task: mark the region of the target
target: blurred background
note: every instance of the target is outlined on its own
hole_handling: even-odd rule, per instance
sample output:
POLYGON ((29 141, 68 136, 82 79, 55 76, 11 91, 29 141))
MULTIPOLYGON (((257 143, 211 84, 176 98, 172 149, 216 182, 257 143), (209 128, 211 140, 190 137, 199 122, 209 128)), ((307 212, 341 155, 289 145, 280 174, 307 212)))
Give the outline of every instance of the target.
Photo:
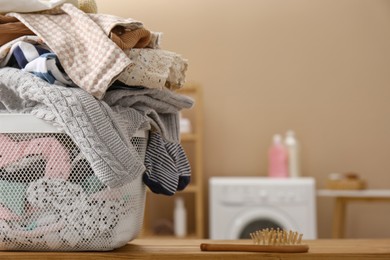
MULTIPOLYGON (((125 17, 130 17, 143 22, 147 29, 163 33, 161 48, 182 54, 189 62, 186 81, 201 86, 203 93, 203 154, 204 218, 206 230, 208 223, 208 179, 214 176, 267 176, 267 152, 275 133, 283 134, 290 129, 294 130, 301 145, 301 161, 302 175, 315 178, 318 190, 324 188, 328 175, 333 172, 354 172, 367 182, 367 187, 374 189, 390 189, 390 179, 390 1, 384 0, 369 1, 365 0, 242 0, 238 1, 226 0, 97 0, 98 12, 125 17)), ((346 237, 361 238, 373 238, 390 237, 389 221, 390 203, 378 202, 374 203, 353 203, 348 207, 346 237)), ((333 199, 318 197, 317 202, 318 238, 331 238, 333 199)))

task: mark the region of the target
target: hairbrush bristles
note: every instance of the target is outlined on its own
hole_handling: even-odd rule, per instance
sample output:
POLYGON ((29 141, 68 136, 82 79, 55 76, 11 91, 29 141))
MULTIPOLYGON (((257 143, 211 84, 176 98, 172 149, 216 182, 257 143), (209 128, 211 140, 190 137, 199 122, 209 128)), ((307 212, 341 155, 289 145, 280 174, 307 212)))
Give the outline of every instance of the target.
POLYGON ((269 228, 257 231, 250 233, 250 236, 255 245, 297 245, 301 244, 303 235, 296 232, 289 231, 277 229, 267 229, 269 228))
POLYGON ((239 251, 262 252, 272 252, 295 253, 301 253, 308 252, 309 248, 308 245, 302 244, 302 239, 303 235, 296 232, 283 230, 279 229, 264 229, 250 233, 254 245, 240 244, 202 243, 200 247, 202 251, 239 251))

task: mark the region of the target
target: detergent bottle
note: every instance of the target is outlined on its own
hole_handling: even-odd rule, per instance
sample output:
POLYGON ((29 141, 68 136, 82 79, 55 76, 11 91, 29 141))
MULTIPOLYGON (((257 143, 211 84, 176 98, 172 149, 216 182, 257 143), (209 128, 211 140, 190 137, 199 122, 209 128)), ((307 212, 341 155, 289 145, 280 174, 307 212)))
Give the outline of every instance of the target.
POLYGON ((269 158, 268 173, 268 177, 285 178, 289 176, 288 171, 288 154, 287 150, 283 144, 282 142, 282 138, 280 134, 275 134, 273 137, 273 141, 268 154, 269 158))

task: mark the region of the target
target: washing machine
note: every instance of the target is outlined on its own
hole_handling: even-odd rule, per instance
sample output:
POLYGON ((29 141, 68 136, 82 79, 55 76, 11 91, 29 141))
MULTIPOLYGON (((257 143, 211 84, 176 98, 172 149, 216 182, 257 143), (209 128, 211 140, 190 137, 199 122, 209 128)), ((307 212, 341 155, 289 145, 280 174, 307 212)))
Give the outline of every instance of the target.
POLYGON ((315 180, 309 177, 293 178, 244 177, 212 177, 209 181, 209 189, 210 193, 209 200, 210 228, 210 239, 248 239, 251 232, 265 228, 277 228, 295 231, 302 233, 304 239, 317 239, 315 180))

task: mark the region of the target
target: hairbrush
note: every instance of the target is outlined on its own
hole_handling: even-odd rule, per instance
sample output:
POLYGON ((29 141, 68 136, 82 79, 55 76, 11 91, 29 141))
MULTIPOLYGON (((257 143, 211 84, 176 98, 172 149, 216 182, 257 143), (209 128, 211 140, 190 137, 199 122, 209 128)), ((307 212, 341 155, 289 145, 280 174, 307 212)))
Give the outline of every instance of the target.
POLYGON ((305 244, 302 244, 302 239, 303 235, 296 232, 277 229, 263 229, 249 234, 254 244, 239 244, 217 243, 202 243, 199 248, 203 251, 235 251, 258 252, 276 252, 297 253, 301 253, 308 252, 309 246, 305 244))

